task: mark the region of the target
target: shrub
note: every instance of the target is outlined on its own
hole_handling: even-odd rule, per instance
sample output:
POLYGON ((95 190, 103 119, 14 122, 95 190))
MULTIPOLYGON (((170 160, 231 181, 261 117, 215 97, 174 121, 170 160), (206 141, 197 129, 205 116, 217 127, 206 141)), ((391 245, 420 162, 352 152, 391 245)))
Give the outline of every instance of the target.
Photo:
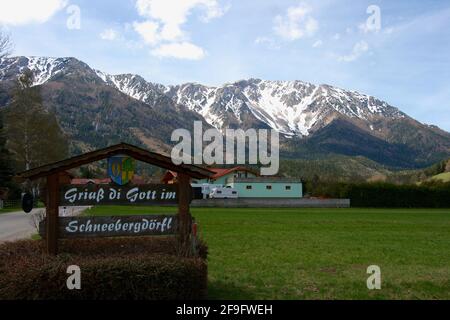
POLYGON ((191 258, 179 257, 175 255, 176 247, 176 238, 127 238, 60 240, 60 248, 61 254, 55 257, 43 254, 44 245, 42 241, 21 241, 0 245, 0 299, 53 300, 78 299, 89 300, 93 299, 108 300, 128 299, 145 300, 188 300, 205 299, 207 291, 206 245, 199 244, 199 251, 204 256, 191 258), (65 273, 69 265, 78 265, 81 269, 81 290, 68 290, 66 284, 69 274, 65 273))
POLYGON ((315 195, 337 198, 350 198, 352 207, 381 207, 404 208, 450 208, 450 183, 432 183, 420 185, 399 185, 384 183, 364 183, 360 184, 332 183, 328 184, 322 184, 316 188, 315 195))

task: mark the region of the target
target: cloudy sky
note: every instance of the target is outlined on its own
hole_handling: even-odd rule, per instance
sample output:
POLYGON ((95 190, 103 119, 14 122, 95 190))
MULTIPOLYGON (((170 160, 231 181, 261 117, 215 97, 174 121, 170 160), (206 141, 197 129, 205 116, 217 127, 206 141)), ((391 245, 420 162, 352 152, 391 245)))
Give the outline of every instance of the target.
POLYGON ((390 103, 423 122, 438 125, 450 132, 450 0, 426 0, 359 0, 163 0, 0 0, 0 24, 11 36, 14 42, 14 55, 58 56, 73 56, 88 63, 93 67, 109 73, 138 73, 150 81, 171 84, 194 82, 216 85, 247 78, 259 78, 273 80, 301 80, 318 84, 325 83, 373 95, 390 103))

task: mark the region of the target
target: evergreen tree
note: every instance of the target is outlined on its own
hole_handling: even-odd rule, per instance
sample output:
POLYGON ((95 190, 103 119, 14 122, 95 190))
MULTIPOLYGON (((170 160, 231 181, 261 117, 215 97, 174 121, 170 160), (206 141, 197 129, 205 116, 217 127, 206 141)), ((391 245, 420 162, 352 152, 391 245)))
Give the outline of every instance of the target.
POLYGON ((32 86, 33 82, 33 74, 29 71, 25 71, 18 80, 15 88, 13 92, 12 102, 7 106, 5 119, 8 142, 7 146, 13 155, 15 162, 17 171, 27 170, 60 160, 66 157, 68 152, 67 140, 57 122, 55 115, 49 112, 44 109, 40 90, 40 86, 32 86))
MULTIPOLYGON (((11 154, 6 146, 7 140, 4 125, 4 114, 3 110, 0 110, 0 197, 14 197, 18 194, 20 194, 20 191, 17 185, 12 180, 14 173, 11 154)), ((0 58, 5 58, 9 53, 12 45, 9 37, 0 30, 0 58)))
POLYGON ((3 112, 0 112, 0 187, 9 187, 11 182, 11 178, 14 174, 13 168, 12 166, 11 155, 9 151, 6 147, 6 137, 3 122, 3 112))
POLYGON ((20 197, 21 191, 19 185, 12 180, 12 178, 15 174, 13 164, 12 156, 10 152, 6 147, 7 140, 4 127, 3 116, 3 111, 0 111, 0 197, 3 198, 16 199, 20 197))

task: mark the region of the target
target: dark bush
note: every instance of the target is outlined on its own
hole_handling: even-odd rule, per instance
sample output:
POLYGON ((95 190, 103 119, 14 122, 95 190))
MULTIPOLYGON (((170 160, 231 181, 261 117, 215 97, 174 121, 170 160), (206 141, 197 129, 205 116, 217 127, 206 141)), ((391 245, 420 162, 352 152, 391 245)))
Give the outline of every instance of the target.
POLYGON ((384 183, 366 183, 358 184, 336 183, 327 183, 316 187, 313 195, 335 198, 350 198, 352 207, 371 207, 394 208, 450 208, 450 183, 432 183, 420 185, 399 185, 384 183))
POLYGON ((138 300, 188 300, 205 299, 207 291, 207 278, 206 247, 203 243, 198 246, 202 257, 184 258, 176 255, 176 238, 115 238, 114 239, 66 240, 60 242, 61 254, 56 257, 45 255, 43 241, 21 241, 0 245, 0 299, 53 300, 77 299, 88 300, 94 299, 111 300, 133 299, 138 300), (66 284, 69 274, 65 273, 69 265, 78 265, 81 269, 81 290, 68 290, 66 284))

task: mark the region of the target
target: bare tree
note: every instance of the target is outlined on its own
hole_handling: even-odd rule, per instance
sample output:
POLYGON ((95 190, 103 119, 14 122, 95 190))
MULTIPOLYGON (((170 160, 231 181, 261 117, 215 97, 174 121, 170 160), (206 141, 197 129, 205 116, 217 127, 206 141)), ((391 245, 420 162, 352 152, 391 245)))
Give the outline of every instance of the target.
POLYGON ((12 50, 12 43, 10 38, 9 35, 8 35, 0 30, 0 59, 4 58, 10 54, 12 50))

